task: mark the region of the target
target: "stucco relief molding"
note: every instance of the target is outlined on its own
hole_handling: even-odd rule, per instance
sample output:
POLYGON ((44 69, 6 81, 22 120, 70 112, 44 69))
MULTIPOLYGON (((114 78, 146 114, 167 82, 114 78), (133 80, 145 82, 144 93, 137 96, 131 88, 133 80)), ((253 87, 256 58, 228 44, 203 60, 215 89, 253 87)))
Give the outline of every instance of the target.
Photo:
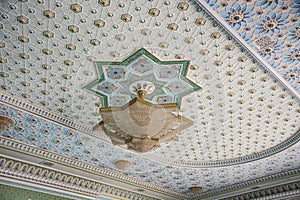
POLYGON ((39 184, 69 191, 92 197, 96 197, 101 194, 105 196, 105 195, 124 198, 128 199, 132 199, 141 200, 141 199, 148 200, 156 200, 154 198, 112 186, 97 182, 72 175, 55 171, 56 170, 49 169, 42 167, 2 157, 0 157, 0 173, 2 177, 10 178, 20 180, 27 182, 39 184))
POLYGON ((122 181, 135 186, 147 188, 151 190, 168 195, 179 197, 185 197, 185 195, 175 191, 150 183, 131 177, 106 169, 85 163, 63 156, 49 152, 45 151, 46 150, 36 148, 32 146, 26 145, 19 142, 15 141, 2 137, 0 137, 0 147, 20 152, 27 154, 57 163, 75 168, 81 170, 91 173, 100 175, 108 177, 115 180, 122 181))

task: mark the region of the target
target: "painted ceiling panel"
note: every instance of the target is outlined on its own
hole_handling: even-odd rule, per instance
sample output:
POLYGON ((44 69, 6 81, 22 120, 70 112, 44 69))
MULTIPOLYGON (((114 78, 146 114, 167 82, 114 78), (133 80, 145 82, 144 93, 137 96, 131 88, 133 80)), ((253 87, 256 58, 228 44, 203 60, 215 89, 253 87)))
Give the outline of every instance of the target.
POLYGON ((63 1, 0 1, 0 78, 1 93, 0 115, 7 116, 16 121, 14 127, 0 133, 4 138, 22 143, 95 166, 144 183, 151 182, 159 188, 163 188, 186 195, 192 195, 188 187, 201 186, 207 192, 242 182, 299 167, 299 153, 300 121, 299 83, 300 79, 299 52, 299 1, 230 1, 206 0, 206 2, 190 1, 160 1, 156 0, 116 1, 101 0, 63 1), (93 132, 92 127, 102 121, 99 107, 121 106, 127 103, 135 96, 134 89, 144 83, 153 90, 145 98, 152 103, 177 103, 178 107, 176 114, 193 121, 193 125, 168 142, 147 153, 139 154, 129 151, 123 146, 114 146, 103 132, 93 132), (125 169, 120 169, 116 164, 116 160, 127 160, 131 164, 125 169), (281 75, 274 73, 264 65, 265 61, 281 75), (281 79, 286 79, 296 90, 289 90, 289 85, 281 79), (214 10, 213 16, 207 11, 207 6, 214 10), (228 32, 227 25, 233 27, 233 32, 228 32), (258 52, 262 57, 253 56, 258 52), (221 17, 224 21, 217 21, 221 17), (242 44, 246 41, 248 46, 242 44))
POLYGON ((300 23, 299 19, 300 7, 300 0, 295 0, 285 1, 281 0, 269 1, 268 0, 258 1, 245 0, 243 1, 231 0, 227 1, 217 0, 207 0, 206 2, 248 43, 255 50, 283 77, 300 93, 300 42, 300 23))

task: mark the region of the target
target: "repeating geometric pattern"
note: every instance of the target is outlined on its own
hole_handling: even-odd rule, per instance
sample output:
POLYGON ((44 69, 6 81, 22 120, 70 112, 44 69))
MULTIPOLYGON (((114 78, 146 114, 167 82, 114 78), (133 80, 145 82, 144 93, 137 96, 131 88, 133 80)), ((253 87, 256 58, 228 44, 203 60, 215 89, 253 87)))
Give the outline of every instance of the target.
POLYGON ((282 0, 270 1, 266 0, 258 1, 243 1, 231 0, 226 2, 219 0, 205 0, 228 24, 234 28, 245 41, 251 46, 285 79, 300 93, 300 23, 299 19, 300 13, 300 1, 296 0, 286 1, 282 0))
MULTIPOLYGON (((93 165, 106 168, 188 194, 188 187, 201 185, 204 192, 249 180, 299 167, 300 143, 274 155, 243 164, 213 168, 180 168, 156 161, 161 158, 179 163, 189 163, 193 164, 224 161, 230 159, 237 159, 244 156, 251 158, 259 153, 282 144, 298 133, 300 116, 299 101, 274 77, 270 74, 237 42, 215 21, 193 1, 85 1, 67 1, 55 2, 43 0, 31 1, 0 1, 0 81, 1 91, 25 101, 89 126, 93 126, 101 120, 97 107, 103 107, 102 98, 83 89, 87 84, 99 78, 94 65, 95 61, 120 62, 143 47, 162 61, 189 61, 188 78, 203 88, 182 98, 179 114, 193 120, 195 125, 179 136, 179 140, 162 146, 157 150, 141 156, 123 150, 87 135, 8 106, 1 105, 0 114, 13 118, 17 125, 10 130, 0 132, 1 136, 93 165), (133 164, 124 171, 118 170, 114 164, 116 160, 125 158, 133 164)), ((208 4, 222 16, 241 36, 250 45, 298 91, 300 75, 299 60, 299 1, 235 1, 205 0, 208 4)), ((123 69, 111 68, 106 75, 109 79, 125 79, 123 69)), ((118 90, 115 84, 104 84, 97 88, 104 93, 108 93, 107 89, 118 90)), ((138 74, 148 73, 149 65, 144 69, 135 68, 138 74)), ((117 105, 122 99, 111 99, 117 105)), ((158 78, 149 75, 149 79, 158 78)))

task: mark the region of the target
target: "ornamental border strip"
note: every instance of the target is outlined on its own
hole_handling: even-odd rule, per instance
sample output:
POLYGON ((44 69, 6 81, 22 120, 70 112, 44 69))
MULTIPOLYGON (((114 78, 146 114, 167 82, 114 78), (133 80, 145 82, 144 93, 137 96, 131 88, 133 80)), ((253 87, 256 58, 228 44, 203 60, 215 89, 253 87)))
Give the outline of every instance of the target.
POLYGON ((230 200, 249 199, 254 198, 258 200, 259 199, 274 199, 274 197, 283 196, 283 195, 291 193, 300 194, 300 181, 296 181, 294 182, 288 183, 275 186, 258 190, 245 193, 244 193, 230 197, 226 197, 220 200, 230 200))
POLYGON ((285 178, 292 177, 299 175, 300 175, 300 168, 296 168, 298 169, 295 169, 279 173, 278 173, 263 177, 248 181, 245 182, 232 185, 222 188, 211 191, 208 191, 197 195, 191 196, 194 198, 206 198, 218 195, 225 194, 229 192, 236 191, 242 189, 259 184, 261 184, 278 180, 285 178))
POLYGON ((42 149, 38 149, 32 146, 28 145, 12 140, 6 138, 0 137, 0 147, 1 147, 26 154, 37 157, 67 166, 73 167, 73 168, 77 169, 91 173, 101 175, 118 181, 122 181, 129 184, 139 187, 141 186, 154 191, 160 193, 177 197, 181 197, 183 198, 186 196, 183 194, 170 189, 167 189, 161 186, 151 183, 140 180, 134 177, 130 177, 116 172, 89 164, 79 161, 60 155, 49 152, 42 149))
MULTIPOLYGON (((240 158, 227 160, 223 161, 207 162, 181 162, 168 159, 165 164, 173 165, 179 167, 196 167, 194 168, 203 167, 216 167, 229 166, 237 164, 240 164, 260 159, 273 155, 290 147, 297 143, 300 139, 300 129, 292 136, 286 140, 282 143, 277 145, 276 146, 256 154, 245 156, 240 158)), ((4 102, 22 109, 29 112, 53 121, 71 128, 93 136, 100 139, 105 142, 109 141, 108 137, 104 135, 95 133, 86 127, 75 122, 64 118, 53 113, 46 111, 45 110, 15 98, 5 94, 0 94, 0 101, 4 102), (77 129, 76 127, 82 127, 82 130, 77 129)), ((156 162, 160 162, 150 156, 146 157, 156 162)))
POLYGON ((276 194, 270 196, 262 197, 261 197, 255 200, 272 200, 280 198, 293 197, 299 197, 300 193, 300 189, 296 190, 295 190, 287 192, 276 194))
POLYGON ((60 172, 54 170, 39 166, 34 166, 36 165, 26 163, 22 161, 18 161, 4 157, 0 157, 0 173, 5 177, 14 178, 37 183, 49 185, 59 189, 66 189, 76 193, 78 193, 94 197, 101 194, 114 195, 112 196, 131 199, 135 198, 137 200, 155 200, 156 198, 151 197, 127 190, 113 186, 98 182, 60 172))

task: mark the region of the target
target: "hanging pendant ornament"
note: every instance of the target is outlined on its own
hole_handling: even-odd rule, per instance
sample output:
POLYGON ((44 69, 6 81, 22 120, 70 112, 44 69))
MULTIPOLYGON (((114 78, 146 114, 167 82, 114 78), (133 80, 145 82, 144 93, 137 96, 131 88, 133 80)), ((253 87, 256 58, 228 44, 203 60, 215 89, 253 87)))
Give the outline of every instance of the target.
POLYGON ((178 108, 177 103, 167 104, 160 104, 156 105, 144 100, 148 91, 151 91, 147 84, 138 84, 137 87, 133 87, 139 97, 136 97, 127 104, 121 107, 111 108, 100 108, 100 111, 103 121, 94 127, 94 131, 104 130, 105 134, 109 136, 113 144, 118 145, 127 145, 127 148, 136 152, 142 153, 147 152, 159 146, 161 142, 165 142, 177 138, 176 134, 189 127, 192 125, 192 121, 185 118, 179 115, 175 114, 178 108))

